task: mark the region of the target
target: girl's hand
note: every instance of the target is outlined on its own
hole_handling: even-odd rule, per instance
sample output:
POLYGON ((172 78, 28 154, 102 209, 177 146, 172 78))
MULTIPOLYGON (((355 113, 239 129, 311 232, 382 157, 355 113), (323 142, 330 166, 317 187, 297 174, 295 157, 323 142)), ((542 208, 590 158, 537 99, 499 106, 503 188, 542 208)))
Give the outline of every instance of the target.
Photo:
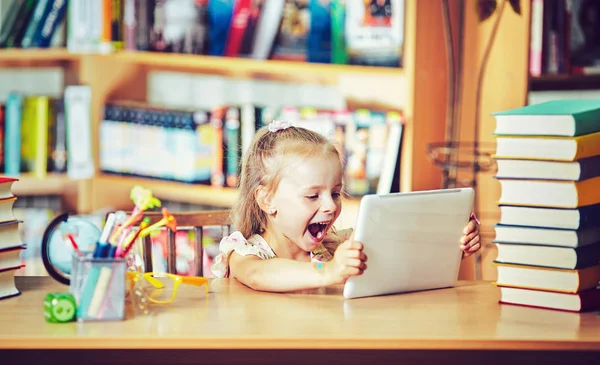
POLYGON ((361 242, 355 241, 351 238, 338 246, 334 254, 333 260, 327 263, 326 272, 330 279, 332 284, 344 284, 349 277, 361 275, 366 269, 366 264, 367 258, 363 251, 363 246, 361 242))
POLYGON ((463 252, 463 258, 469 257, 476 252, 481 248, 479 230, 479 225, 476 218, 472 217, 466 226, 463 231, 464 235, 459 242, 461 243, 460 248, 463 252))

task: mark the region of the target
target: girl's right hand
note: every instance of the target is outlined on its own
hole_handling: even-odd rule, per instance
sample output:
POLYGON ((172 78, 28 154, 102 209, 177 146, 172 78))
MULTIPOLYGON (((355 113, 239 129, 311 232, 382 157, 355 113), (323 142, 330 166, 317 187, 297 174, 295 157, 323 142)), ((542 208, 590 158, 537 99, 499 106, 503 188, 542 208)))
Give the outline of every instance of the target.
POLYGON ((360 241, 355 241, 351 238, 338 246, 334 254, 333 260, 327 263, 327 272, 330 276, 332 284, 344 284, 349 277, 361 275, 367 267, 366 263, 367 257, 363 251, 363 245, 360 241))

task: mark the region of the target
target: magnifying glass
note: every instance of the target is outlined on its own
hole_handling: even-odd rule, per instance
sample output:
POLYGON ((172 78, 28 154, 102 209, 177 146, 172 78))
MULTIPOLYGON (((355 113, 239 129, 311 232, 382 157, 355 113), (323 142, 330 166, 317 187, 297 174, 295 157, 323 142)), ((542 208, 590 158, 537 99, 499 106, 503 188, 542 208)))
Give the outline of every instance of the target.
POLYGON ((84 255, 93 252, 96 242, 100 239, 101 232, 99 228, 89 221, 78 217, 70 217, 66 212, 54 218, 49 224, 45 230, 43 235, 41 247, 41 254, 43 263, 46 270, 50 276, 59 282, 66 285, 70 285, 70 281, 72 257, 75 250, 69 238, 65 233, 70 233, 72 237, 77 244, 78 248, 84 255))

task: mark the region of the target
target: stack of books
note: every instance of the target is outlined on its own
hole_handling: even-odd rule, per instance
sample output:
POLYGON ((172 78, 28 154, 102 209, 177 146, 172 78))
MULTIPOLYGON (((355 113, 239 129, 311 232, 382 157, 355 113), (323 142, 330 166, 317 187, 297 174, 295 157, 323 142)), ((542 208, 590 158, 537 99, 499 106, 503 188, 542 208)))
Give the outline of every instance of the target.
POLYGON ((12 297, 20 294, 20 291, 16 288, 14 277, 17 270, 23 267, 20 257, 21 250, 25 248, 21 241, 18 229, 19 222, 13 214, 13 206, 16 198, 12 193, 12 184, 18 179, 0 176, 0 300, 12 297))
POLYGON ((496 153, 494 157, 498 165, 497 178, 501 186, 500 205, 500 220, 495 227, 496 236, 494 242, 498 250, 498 255, 494 263, 498 271, 497 284, 501 291, 500 303, 506 303, 580 312, 600 308, 600 166, 600 100, 556 100, 496 113, 496 153))

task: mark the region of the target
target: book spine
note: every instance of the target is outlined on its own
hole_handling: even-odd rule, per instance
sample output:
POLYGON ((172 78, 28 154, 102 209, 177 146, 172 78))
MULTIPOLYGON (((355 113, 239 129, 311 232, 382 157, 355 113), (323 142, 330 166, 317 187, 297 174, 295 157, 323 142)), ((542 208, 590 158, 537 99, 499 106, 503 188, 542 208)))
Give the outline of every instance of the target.
POLYGON ((49 8, 48 9, 49 0, 39 0, 36 4, 31 17, 26 27, 22 38, 20 44, 22 48, 28 48, 32 46, 33 41, 34 37, 38 30, 41 26, 48 14, 49 8))
POLYGON ((331 5, 331 45, 332 49, 331 53, 331 62, 335 64, 347 64, 346 38, 345 37, 345 0, 332 0, 331 5))
POLYGON ((110 40, 113 50, 121 50, 124 48, 123 19, 124 5, 123 0, 111 0, 110 25, 110 40))
POLYGON ((54 0, 47 7, 48 14, 44 18, 38 32, 33 36, 32 46, 35 47, 45 48, 49 47, 56 31, 65 18, 67 9, 67 0, 54 0))
POLYGON ((234 7, 234 0, 225 0, 221 1, 209 1, 208 6, 208 17, 209 21, 208 34, 208 55, 219 56, 224 55, 228 34, 232 19, 234 7))
POLYGON ((248 24, 249 13, 250 13, 251 0, 236 0, 233 12, 230 26, 225 44, 224 55, 230 57, 237 57, 239 53, 246 28, 248 24))
POLYGON ((258 22, 252 50, 252 58, 264 60, 269 58, 274 47, 274 41, 278 32, 282 17, 285 0, 271 0, 263 4, 263 10, 258 22))
POLYGON ((580 168, 580 173, 578 181, 581 181, 589 179, 600 176, 600 156, 592 156, 594 157, 584 158, 578 161, 580 168))
POLYGON ((583 227, 597 224, 600 220, 600 204, 591 205, 578 208, 579 216, 579 221, 580 227, 583 227))
POLYGON ((10 35, 18 16, 20 8, 23 4, 24 0, 14 0, 10 5, 6 12, 6 15, 2 16, 0 31, 0 48, 5 48, 8 36, 10 35))
POLYGON ((307 61, 317 63, 331 63, 332 45, 331 5, 330 1, 316 0, 309 0, 310 28, 308 32, 307 47, 307 61))
POLYGON ((243 35, 238 56, 241 57, 250 57, 252 52, 253 44, 255 40, 256 30, 263 6, 262 1, 257 0, 253 0, 250 7, 247 22, 246 28, 243 35))
POLYGON ((212 113, 210 121, 211 125, 213 128, 215 137, 213 141, 214 145, 213 156, 213 163, 211 177, 211 185, 215 187, 223 187, 225 182, 224 179, 224 148, 223 123, 225 116, 225 107, 220 107, 215 109, 212 113))
POLYGON ((26 30, 29 22, 31 18, 36 4, 36 0, 25 0, 20 8, 14 23, 12 29, 8 35, 4 45, 4 47, 9 48, 16 47, 20 45, 21 41, 26 30))
POLYGON ((137 50, 146 51, 150 49, 150 39, 154 22, 154 16, 155 0, 135 0, 135 20, 136 24, 135 31, 135 47, 137 50))
POLYGON ((124 49, 129 50, 135 50, 136 48, 135 40, 136 28, 136 12, 140 10, 136 7, 135 0, 124 0, 123 18, 124 38, 124 49))
POLYGON ((542 72, 542 55, 543 33, 543 26, 544 4, 544 0, 532 0, 531 7, 531 24, 530 47, 530 75, 535 77, 537 76, 541 76, 542 72))
POLYGON ((7 96, 5 103, 5 118, 6 136, 4 149, 5 161, 5 173, 11 176, 15 176, 20 173, 21 159, 21 154, 20 150, 21 142, 21 125, 22 117, 23 99, 21 94, 11 93, 7 96))
POLYGON ((576 263, 574 269, 582 269, 597 265, 600 261, 600 242, 594 244, 588 245, 581 247, 575 248, 576 259, 576 263))
POLYGON ((35 176, 41 179, 45 178, 48 168, 48 148, 49 144, 48 137, 50 117, 49 98, 44 96, 38 96, 33 99, 34 127, 37 131, 34 133, 35 139, 32 143, 35 143, 33 161, 33 172, 35 176))
POLYGON ((229 187, 236 187, 239 182, 241 150, 241 133, 240 108, 232 107, 226 112, 225 133, 226 173, 226 185, 229 187))
POLYGON ((89 86, 85 85, 70 85, 65 88, 65 117, 67 125, 67 148, 68 154, 67 173, 71 179, 84 179, 91 178, 94 174, 94 164, 92 156, 91 137, 91 90, 89 86))

